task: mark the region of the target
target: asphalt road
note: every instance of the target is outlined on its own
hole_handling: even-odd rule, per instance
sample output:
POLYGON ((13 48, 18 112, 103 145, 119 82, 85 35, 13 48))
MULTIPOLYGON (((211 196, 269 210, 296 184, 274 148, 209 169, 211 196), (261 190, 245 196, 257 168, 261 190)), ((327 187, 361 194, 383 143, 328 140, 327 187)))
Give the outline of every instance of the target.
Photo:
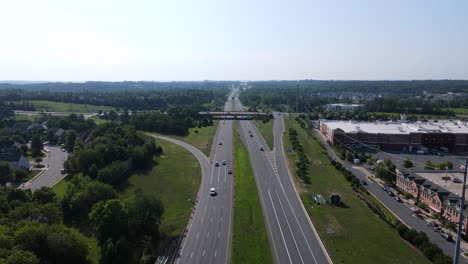
MULTIPOLYGON (((369 184, 364 187, 375 196, 402 221, 407 225, 416 230, 425 232, 430 240, 437 245, 449 256, 453 256, 455 249, 455 243, 446 241, 441 235, 428 227, 426 221, 414 215, 412 211, 405 204, 397 202, 394 198, 389 196, 381 187, 378 183, 372 182, 366 179, 366 173, 356 168, 348 162, 342 162, 343 166, 354 173, 359 180, 364 180, 369 184)), ((314 131, 317 136, 326 147, 329 156, 335 160, 337 160, 336 156, 329 146, 320 135, 318 131, 314 131)), ((460 258, 460 263, 468 263, 468 260, 463 257, 460 258)))
MULTIPOLYGON (((213 164, 209 163, 209 159, 197 149, 183 142, 176 143, 185 147, 195 155, 201 164, 203 176, 198 196, 198 201, 188 227, 188 232, 186 237, 181 244, 180 255, 175 263, 229 263, 230 259, 232 220, 233 192, 233 184, 232 175, 228 174, 228 170, 232 169, 233 135, 233 121, 229 120, 219 122, 216 138, 213 143, 214 150, 212 160, 213 164), (215 188, 217 196, 210 196, 210 188, 215 188), (214 166, 215 161, 219 162, 220 166, 214 166), (221 164, 224 159, 227 164, 225 165, 221 164), (220 141, 223 145, 218 145, 220 141)), ((231 102, 227 101, 224 109, 228 111, 231 109, 231 102)), ((174 142, 176 140, 165 138, 165 140, 174 142)))
POLYGON ((48 169, 44 173, 37 177, 25 183, 21 188, 29 189, 34 190, 38 189, 44 186, 50 187, 62 177, 61 171, 63 168, 63 163, 67 160, 68 156, 68 152, 62 152, 60 147, 48 146, 49 152, 49 156, 44 158, 41 164, 48 164, 48 169))
MULTIPOLYGON (((267 145, 259 132, 251 121, 244 120, 239 121, 241 137, 246 143, 249 152, 259 194, 266 225, 269 235, 270 243, 275 263, 310 263, 319 264, 331 262, 322 243, 314 229, 312 224, 295 190, 286 166, 281 140, 282 140, 283 130, 282 116, 275 115, 274 129, 275 141, 275 147, 273 151, 269 150, 267 145), (266 151, 259 150, 262 145, 266 151)), ((237 110, 244 110, 236 95, 235 105, 237 110)))

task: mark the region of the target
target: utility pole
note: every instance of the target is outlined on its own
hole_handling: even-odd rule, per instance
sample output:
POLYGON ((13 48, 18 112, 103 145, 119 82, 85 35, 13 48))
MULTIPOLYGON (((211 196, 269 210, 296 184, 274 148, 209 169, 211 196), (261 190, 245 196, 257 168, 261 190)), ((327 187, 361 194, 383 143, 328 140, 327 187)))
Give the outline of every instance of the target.
POLYGON ((454 264, 458 264, 459 263, 460 249, 460 240, 463 222, 463 219, 464 215, 463 215, 465 200, 465 195, 467 175, 468 159, 465 159, 464 175, 462 191, 462 194, 460 206, 459 219, 457 231, 456 245, 455 248, 454 264))

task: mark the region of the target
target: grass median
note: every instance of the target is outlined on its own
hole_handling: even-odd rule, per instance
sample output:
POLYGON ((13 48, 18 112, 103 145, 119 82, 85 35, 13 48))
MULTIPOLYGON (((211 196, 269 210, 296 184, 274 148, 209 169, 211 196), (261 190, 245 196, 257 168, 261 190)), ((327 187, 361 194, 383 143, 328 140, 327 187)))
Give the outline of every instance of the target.
POLYGON ((273 262, 259 198, 252 168, 250 162, 248 151, 240 138, 236 123, 235 127, 234 150, 234 195, 235 199, 234 206, 234 221, 232 243, 232 247, 231 262, 235 264, 242 263, 271 263, 273 262))
MULTIPOLYGON (((350 185, 343 175, 330 164, 326 152, 321 146, 317 139, 308 139, 304 130, 295 125, 300 141, 303 145, 306 154, 311 159, 310 172, 311 185, 300 183, 296 175, 295 181, 304 205, 332 258, 334 263, 430 263, 421 253, 401 239, 394 229, 380 219, 354 194, 350 185), (331 193, 339 193, 345 206, 317 205, 310 195, 314 193, 323 195, 326 200, 331 193)), ((291 171, 296 171, 293 167, 297 158, 293 151, 287 154, 291 171)), ((284 118, 286 131, 292 126, 294 121, 284 118)), ((286 133, 284 140, 284 149, 289 148, 291 144, 286 133)))

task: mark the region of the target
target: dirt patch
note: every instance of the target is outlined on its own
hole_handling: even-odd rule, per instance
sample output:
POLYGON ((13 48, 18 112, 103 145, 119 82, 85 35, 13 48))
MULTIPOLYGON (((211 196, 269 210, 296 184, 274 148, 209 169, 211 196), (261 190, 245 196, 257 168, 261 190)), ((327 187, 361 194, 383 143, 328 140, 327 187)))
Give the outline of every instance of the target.
POLYGON ((318 160, 313 160, 313 163, 312 161, 313 165, 316 165, 317 166, 322 164, 322 161, 318 160))
POLYGON ((335 217, 336 216, 334 216, 330 214, 327 214, 323 216, 322 220, 326 230, 328 234, 336 234, 341 232, 342 228, 335 217))

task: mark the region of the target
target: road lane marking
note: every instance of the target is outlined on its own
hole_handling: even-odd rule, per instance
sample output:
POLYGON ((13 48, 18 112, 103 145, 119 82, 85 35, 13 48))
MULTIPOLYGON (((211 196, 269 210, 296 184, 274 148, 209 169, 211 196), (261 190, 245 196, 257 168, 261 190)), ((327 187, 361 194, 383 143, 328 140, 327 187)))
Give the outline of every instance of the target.
POLYGON ((210 231, 209 233, 208 231, 206 238, 209 238, 210 231))
POLYGON ((199 235, 199 231, 196 236, 196 239, 198 239, 199 235))
POLYGON ((201 223, 203 223, 204 219, 204 215, 201 220, 201 223))
POLYGON ((220 232, 218 232, 218 239, 220 236, 220 232))
POLYGON ((212 180, 215 166, 212 165, 212 168, 210 176, 210 187, 212 184, 212 180))
MULTIPOLYGON (((276 195, 280 204, 280 206, 282 210, 285 217, 285 219, 289 228, 291 234, 295 245, 300 257, 302 263, 304 264, 304 261, 302 257, 301 253, 299 249, 294 235, 291 227, 289 223, 288 218, 285 211, 279 196, 277 191, 275 190, 276 195)), ((315 261, 315 258, 314 259, 315 261)))
POLYGON ((203 257, 205 254, 205 250, 203 250, 202 255, 203 257))
POLYGON ((216 258, 217 254, 217 250, 215 250, 214 258, 216 258))
POLYGON ((220 222, 224 221, 223 220, 223 217, 221 215, 220 222))
POLYGON ((220 174, 221 169, 218 169, 217 180, 217 181, 219 184, 220 174))
POLYGON ((213 218, 211 216, 210 220, 211 224, 213 222, 213 218))
POLYGON ((190 255, 190 258, 194 257, 193 256, 193 250, 190 255))
POLYGON ((286 250, 289 260, 290 263, 292 263, 291 257, 285 240, 284 235, 282 231, 281 225, 279 221, 278 217, 270 192, 269 188, 268 190, 268 194, 272 205, 272 207, 274 211, 275 216, 279 226, 280 231, 286 250))

